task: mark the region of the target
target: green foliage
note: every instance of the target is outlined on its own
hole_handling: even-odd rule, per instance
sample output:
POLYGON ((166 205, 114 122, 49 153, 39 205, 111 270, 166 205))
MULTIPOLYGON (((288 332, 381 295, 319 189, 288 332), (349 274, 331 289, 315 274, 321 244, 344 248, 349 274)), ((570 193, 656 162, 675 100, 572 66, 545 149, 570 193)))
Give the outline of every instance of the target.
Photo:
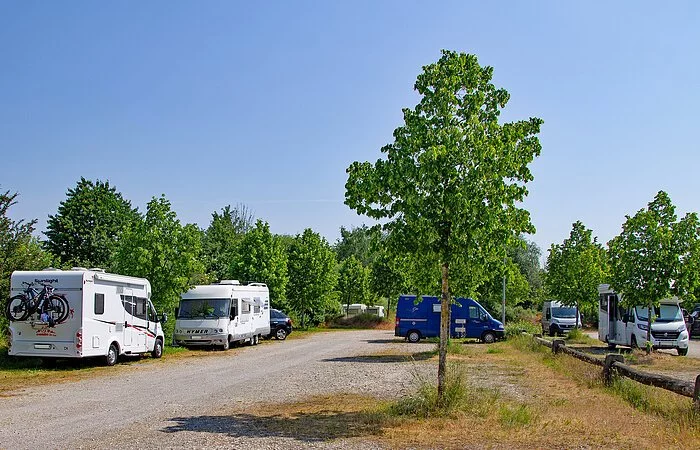
POLYGON ((664 191, 660 191, 646 209, 641 209, 632 217, 627 216, 621 234, 612 239, 608 244, 611 267, 611 286, 618 292, 624 293, 621 300, 626 306, 645 305, 658 305, 660 300, 676 295, 680 297, 693 299, 699 283, 697 267, 700 243, 700 230, 697 213, 690 213, 678 222, 671 199, 664 191))
MULTIPOLYGON (((117 273, 146 278, 150 281, 152 288, 152 300, 158 311, 172 314, 179 301, 180 295, 191 287, 193 276, 203 273, 204 267, 200 260, 201 246, 201 235, 195 225, 190 224, 182 226, 175 213, 171 209, 170 202, 162 195, 160 198, 153 198, 148 204, 145 218, 135 223, 124 231, 120 244, 115 253, 111 270, 117 273)), ((170 333, 175 321, 169 321, 166 325, 166 332, 170 333)))
POLYGON ((505 404, 507 405, 501 405, 498 410, 500 423, 506 428, 517 428, 529 425, 536 419, 537 415, 530 406, 523 404, 513 406, 505 404))
POLYGON ((306 229, 301 235, 297 235, 290 246, 287 265, 289 278, 287 289, 288 303, 291 309, 295 311, 299 318, 301 327, 305 327, 311 324, 317 324, 325 320, 327 312, 340 312, 340 305, 334 292, 337 279, 335 254, 325 239, 310 229, 306 229))
POLYGON ((523 331, 528 333, 532 335, 541 333, 541 328, 537 325, 531 322, 525 321, 518 321, 516 322, 512 322, 507 324, 505 328, 505 335, 506 339, 510 339, 515 338, 522 336, 523 331))
POLYGON ((271 304, 273 308, 286 309, 286 290, 288 281, 287 268, 287 253, 281 239, 271 233, 268 223, 258 220, 253 228, 244 235, 238 249, 237 254, 233 257, 229 271, 233 278, 248 281, 262 282, 267 284, 270 291, 271 304))
POLYGON ((551 244, 547 261, 547 275, 545 279, 548 292, 555 298, 560 300, 562 304, 579 308, 584 305, 591 309, 597 309, 598 295, 598 285, 604 281, 606 273, 606 256, 603 248, 592 235, 592 231, 586 228, 582 222, 578 221, 573 224, 569 237, 560 245, 551 244))
MULTIPOLYGON (((384 229, 389 232, 388 242, 401 253, 411 253, 423 268, 432 266, 439 274, 444 310, 452 293, 471 296, 481 284, 489 278, 488 265, 503 258, 507 247, 520 233, 534 233, 528 212, 518 207, 527 194, 526 183, 534 179, 527 165, 540 153, 541 146, 537 138, 542 122, 539 118, 501 124, 498 119, 509 98, 508 92, 492 85, 493 68, 479 66, 476 56, 444 50, 439 61, 424 67, 414 86, 421 99, 414 109, 403 109, 404 124, 393 132, 394 142, 380 149, 386 158, 371 162, 353 162, 348 169, 345 203, 360 214, 384 221, 384 229)), ((444 326, 441 330, 441 353, 438 371, 439 391, 443 393, 447 331, 444 326)), ((423 292, 435 292, 428 282, 423 292)), ((420 271, 429 276, 431 270, 420 271)), ((449 314, 442 321, 449 322, 449 314)))
POLYGON ((371 289, 376 295, 387 299, 387 313, 391 310, 395 310, 399 295, 408 292, 407 285, 406 274, 402 266, 400 258, 391 254, 383 243, 382 248, 371 265, 370 284, 371 289))
POLYGON ((370 270, 363 266, 362 262, 353 255, 341 262, 338 279, 337 288, 340 296, 340 300, 343 305, 349 305, 355 303, 374 304, 374 299, 370 291, 370 270))
POLYGON ((376 257, 376 246, 381 237, 381 232, 376 228, 364 225, 357 227, 353 227, 349 230, 344 227, 340 228, 341 237, 334 246, 338 261, 342 262, 353 256, 362 263, 363 266, 369 267, 376 257))
POLYGON ((87 180, 81 177, 75 188, 69 189, 65 200, 61 202, 56 215, 50 215, 47 224, 47 237, 46 248, 57 257, 62 265, 93 267, 107 267, 120 240, 122 231, 141 218, 136 209, 132 208, 130 202, 124 199, 109 182, 87 180))
MULTIPOLYGON (((10 297, 10 278, 13 271, 18 270, 39 270, 51 266, 53 261, 52 255, 44 251, 36 238, 32 234, 37 220, 27 222, 23 220, 15 221, 8 217, 8 209, 15 204, 18 194, 7 191, 0 194, 0 295, 3 300, 0 304, 4 307, 6 298, 10 297)), ((0 313, 0 340, 6 335, 8 324, 4 313, 0 313)))
POLYGON ((365 313, 350 317, 342 317, 332 322, 330 326, 334 328, 369 329, 373 329, 383 324, 387 320, 372 314, 365 313))
POLYGON ((206 271, 211 274, 215 279, 220 280, 228 278, 231 265, 238 251, 237 247, 240 243, 245 233, 252 228, 253 215, 245 205, 238 205, 233 208, 229 204, 221 210, 221 215, 216 211, 212 213, 212 220, 202 239, 203 253, 203 258, 206 265, 206 271))

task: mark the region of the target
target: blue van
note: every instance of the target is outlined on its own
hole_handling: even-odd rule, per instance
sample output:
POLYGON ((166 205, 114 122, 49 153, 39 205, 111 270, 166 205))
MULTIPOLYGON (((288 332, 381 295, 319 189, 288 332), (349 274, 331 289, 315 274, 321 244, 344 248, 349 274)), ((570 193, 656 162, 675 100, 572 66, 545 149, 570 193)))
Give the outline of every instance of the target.
MULTIPOLYGON (((422 296, 421 301, 416 303, 416 295, 399 296, 397 308, 395 327, 395 336, 405 337, 408 341, 413 343, 418 342, 421 338, 436 337, 440 335, 440 316, 441 306, 439 297, 422 296)), ((477 338, 486 343, 491 343, 504 337, 504 326, 500 321, 496 320, 475 300, 467 298, 457 298, 451 306, 451 317, 450 332, 452 338, 477 338)))

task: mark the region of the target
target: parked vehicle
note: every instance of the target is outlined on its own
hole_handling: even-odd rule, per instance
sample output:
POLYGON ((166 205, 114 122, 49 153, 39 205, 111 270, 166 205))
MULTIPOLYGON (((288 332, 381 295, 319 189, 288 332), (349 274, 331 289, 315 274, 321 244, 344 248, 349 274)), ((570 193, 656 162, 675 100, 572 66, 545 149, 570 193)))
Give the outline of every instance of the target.
MULTIPOLYGON (((603 283, 599 288, 599 340, 608 343, 610 348, 620 345, 632 347, 644 347, 647 340, 647 331, 649 326, 648 309, 647 305, 640 305, 629 308, 623 308, 620 304, 622 295, 611 290, 609 285, 603 283)), ((688 349, 689 335, 682 314, 678 298, 660 300, 660 306, 652 309, 653 318, 651 325, 651 342, 654 348, 676 349, 679 355, 683 356, 687 355, 688 349)))
POLYGON ((187 347, 218 346, 225 351, 233 344, 245 342, 256 346, 261 338, 270 334, 269 289, 264 283, 241 284, 238 280, 223 280, 217 284, 195 286, 182 295, 179 306, 176 310, 176 323, 173 338, 174 344, 187 347))
POLYGON ((695 309, 689 316, 689 320, 687 321, 686 326, 688 328, 689 336, 694 339, 695 337, 700 338, 700 309, 695 309))
MULTIPOLYGON (((436 297, 424 296, 416 303, 416 296, 412 295, 399 296, 397 308, 395 327, 395 335, 404 337, 410 342, 418 342, 421 338, 436 337, 440 335, 440 314, 441 308, 440 299, 436 297)), ((486 343, 491 343, 504 337, 504 327, 502 323, 494 319, 476 300, 465 298, 458 298, 451 306, 451 314, 450 333, 453 338, 477 338, 486 343)))
MULTIPOLYGON (((543 303, 542 318, 541 323, 543 335, 548 334, 551 336, 568 334, 572 329, 576 328, 577 320, 577 313, 575 307, 565 306, 561 302, 554 300, 548 300, 543 303)), ((578 317, 578 327, 581 328, 582 320, 579 312, 578 317)))
POLYGON ((292 333, 292 319, 279 310, 274 309, 270 309, 270 333, 267 338, 275 337, 278 340, 285 340, 288 335, 292 333))
POLYGON ((158 316, 150 300, 151 290, 149 280, 108 273, 101 269, 72 268, 72 270, 14 271, 11 277, 11 288, 12 298, 7 308, 15 317, 10 323, 10 343, 8 354, 14 356, 29 356, 47 358, 70 358, 103 357, 107 365, 115 365, 120 355, 141 354, 149 353, 156 358, 162 357, 164 339, 162 325, 167 319, 166 315, 158 316), (42 292, 31 301, 37 301, 36 307, 19 312, 24 308, 21 297, 31 298, 33 286, 43 286, 42 292), (46 307, 47 301, 51 304, 67 306, 54 306, 46 307))

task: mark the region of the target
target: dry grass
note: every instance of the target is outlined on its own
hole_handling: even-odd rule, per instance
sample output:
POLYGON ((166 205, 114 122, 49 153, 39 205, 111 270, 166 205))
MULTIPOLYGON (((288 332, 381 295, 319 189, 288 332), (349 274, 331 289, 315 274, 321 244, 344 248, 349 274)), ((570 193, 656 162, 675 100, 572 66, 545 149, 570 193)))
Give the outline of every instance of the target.
MULTIPOLYGON (((263 426, 284 429, 285 435, 312 436, 324 441, 339 439, 360 440, 394 448, 463 448, 473 444, 497 448, 696 448, 700 438, 700 420, 687 415, 689 400, 654 388, 630 389, 624 385, 607 388, 602 385, 599 369, 564 355, 554 357, 550 351, 523 341, 471 346, 467 355, 449 355, 450 362, 462 365, 468 401, 441 417, 421 418, 392 411, 397 405, 358 395, 340 394, 314 397, 294 403, 274 407, 278 409, 273 416, 268 412, 274 405, 263 405, 252 414, 265 418, 263 426), (632 398, 658 399, 645 408, 635 405, 632 398), (483 394, 498 391, 492 397, 483 394)), ((437 364, 434 357, 424 363, 437 364)))

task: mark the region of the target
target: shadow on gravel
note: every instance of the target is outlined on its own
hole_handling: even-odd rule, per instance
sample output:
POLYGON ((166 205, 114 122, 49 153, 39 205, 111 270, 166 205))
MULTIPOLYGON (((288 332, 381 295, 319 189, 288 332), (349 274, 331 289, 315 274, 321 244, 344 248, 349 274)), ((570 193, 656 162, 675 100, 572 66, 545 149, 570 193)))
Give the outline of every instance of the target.
POLYGON ((258 416, 250 414, 236 414, 228 416, 209 416, 179 417, 170 419, 174 424, 160 430, 167 433, 175 433, 184 431, 222 434, 235 438, 245 437, 252 438, 278 437, 285 438, 292 438, 298 441, 313 442, 380 434, 382 430, 381 415, 363 412, 322 411, 314 413, 296 413, 289 416, 274 415, 270 416, 258 416))
POLYGON ((323 359, 322 361, 326 362, 371 363, 396 363, 427 360, 438 354, 434 351, 427 351, 425 352, 421 352, 410 354, 369 355, 364 355, 323 359))
POLYGON ((398 337, 399 338, 391 339, 368 339, 364 341, 371 344, 382 344, 397 343, 406 342, 406 340, 407 339, 398 337))

